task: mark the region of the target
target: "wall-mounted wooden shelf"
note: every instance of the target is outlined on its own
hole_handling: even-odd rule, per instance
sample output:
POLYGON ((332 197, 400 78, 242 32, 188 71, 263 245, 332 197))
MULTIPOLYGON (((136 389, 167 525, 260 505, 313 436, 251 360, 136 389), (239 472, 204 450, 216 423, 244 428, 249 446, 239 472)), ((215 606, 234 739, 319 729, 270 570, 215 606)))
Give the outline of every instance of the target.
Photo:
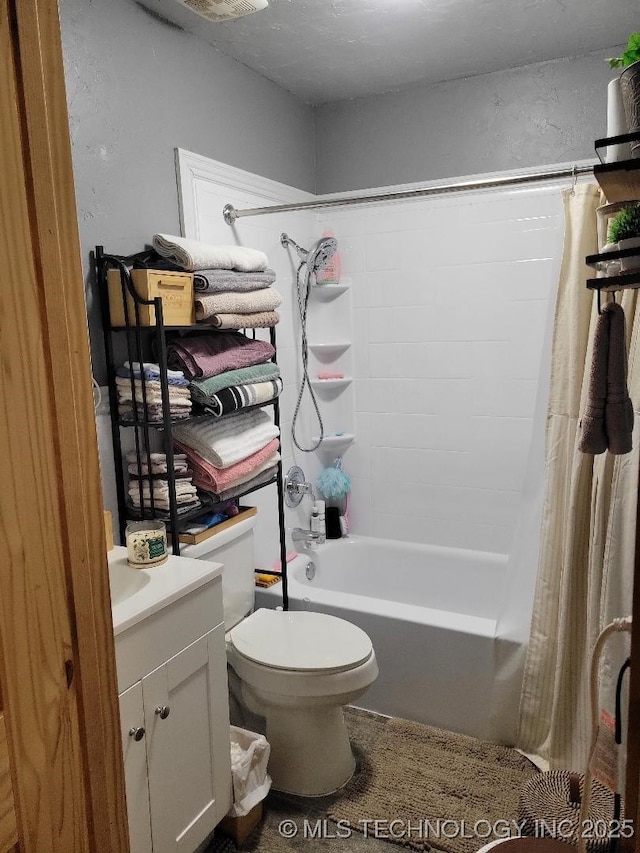
MULTIPOLYGON (((594 167, 594 176, 605 194, 609 203, 640 199, 640 158, 626 160, 609 163, 602 162, 594 167)), ((632 142, 640 141, 640 133, 634 133, 596 140, 595 145, 596 152, 601 160, 607 148, 632 142)))

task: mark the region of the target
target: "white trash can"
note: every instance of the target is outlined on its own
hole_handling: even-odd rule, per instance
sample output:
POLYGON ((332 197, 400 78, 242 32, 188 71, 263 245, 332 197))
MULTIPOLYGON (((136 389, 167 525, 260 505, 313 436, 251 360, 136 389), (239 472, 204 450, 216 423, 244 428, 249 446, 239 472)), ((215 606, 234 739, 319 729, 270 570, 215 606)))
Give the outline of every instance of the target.
POLYGON ((248 814, 250 810, 265 798, 271 786, 271 779, 266 771, 271 747, 263 735, 233 726, 230 726, 231 766, 233 789, 233 804, 229 816, 242 816, 248 814))
POLYGON ((271 788, 271 779, 267 773, 267 766, 271 747, 263 735, 230 725, 231 768, 233 793, 233 806, 220 824, 220 829, 232 837, 236 844, 242 844, 260 822, 263 813, 262 802, 271 788))

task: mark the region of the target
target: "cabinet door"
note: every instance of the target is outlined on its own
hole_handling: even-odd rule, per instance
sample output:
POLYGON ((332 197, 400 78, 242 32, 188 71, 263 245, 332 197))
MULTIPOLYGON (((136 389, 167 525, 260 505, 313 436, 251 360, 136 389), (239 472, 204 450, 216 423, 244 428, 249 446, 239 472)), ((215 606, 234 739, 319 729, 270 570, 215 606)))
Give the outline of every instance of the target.
POLYGON ((137 682, 119 696, 126 794, 131 853, 152 853, 151 824, 147 775, 146 736, 140 732, 145 730, 142 682, 137 682), (132 730, 137 734, 138 740, 131 734, 132 730))
POLYGON ((143 687, 151 816, 154 853, 192 853, 227 812, 231 804, 231 784, 228 697, 224 625, 220 625, 148 675, 142 681, 143 687))

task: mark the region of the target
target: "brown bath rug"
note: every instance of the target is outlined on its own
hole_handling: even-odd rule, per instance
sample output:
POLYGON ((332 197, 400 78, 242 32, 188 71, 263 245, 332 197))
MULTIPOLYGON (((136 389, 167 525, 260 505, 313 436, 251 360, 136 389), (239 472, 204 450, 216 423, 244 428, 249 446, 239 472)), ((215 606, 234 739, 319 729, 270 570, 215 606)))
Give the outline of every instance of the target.
POLYGON ((516 833, 519 793, 523 784, 539 771, 532 763, 512 749, 432 727, 396 718, 372 729, 372 719, 349 711, 346 717, 360 768, 351 780, 327 806, 327 815, 341 827, 348 825, 369 837, 387 840, 419 851, 442 850, 448 853, 474 853, 495 837, 516 833))

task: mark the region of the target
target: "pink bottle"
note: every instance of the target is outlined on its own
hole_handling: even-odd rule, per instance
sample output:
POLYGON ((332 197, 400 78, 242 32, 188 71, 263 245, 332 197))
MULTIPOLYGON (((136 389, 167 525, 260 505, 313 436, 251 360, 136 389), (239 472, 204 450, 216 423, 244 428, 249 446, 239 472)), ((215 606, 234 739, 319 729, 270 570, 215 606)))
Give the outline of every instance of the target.
MULTIPOLYGON (((319 284, 339 284, 341 273, 341 266, 339 249, 334 255, 330 258, 325 267, 319 270, 316 275, 316 282, 319 284)), ((322 237, 328 237, 335 238, 334 232, 328 230, 323 232, 322 237)))

